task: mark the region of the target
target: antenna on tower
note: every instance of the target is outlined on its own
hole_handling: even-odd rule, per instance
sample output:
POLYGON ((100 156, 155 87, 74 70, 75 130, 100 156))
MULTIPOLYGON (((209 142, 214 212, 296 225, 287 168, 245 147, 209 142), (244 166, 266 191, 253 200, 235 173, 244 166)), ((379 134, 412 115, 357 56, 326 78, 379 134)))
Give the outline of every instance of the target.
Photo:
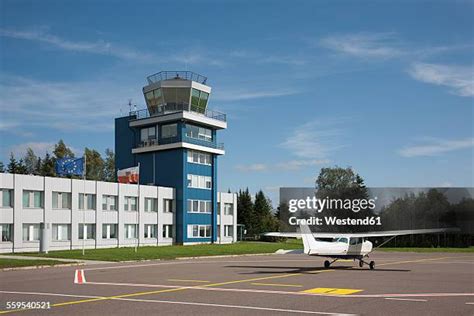
POLYGON ((129 99, 128 102, 129 109, 129 113, 133 112, 132 111, 132 99, 129 99))

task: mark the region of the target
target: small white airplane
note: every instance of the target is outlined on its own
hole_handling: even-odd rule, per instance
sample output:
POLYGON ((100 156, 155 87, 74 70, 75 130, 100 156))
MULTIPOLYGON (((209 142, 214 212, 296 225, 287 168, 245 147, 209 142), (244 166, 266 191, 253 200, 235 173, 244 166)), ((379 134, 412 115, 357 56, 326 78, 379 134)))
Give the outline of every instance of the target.
POLYGON ((340 259, 351 259, 359 261, 359 267, 363 267, 364 264, 368 265, 371 270, 375 268, 375 261, 365 262, 364 258, 368 257, 371 252, 385 244, 397 236, 420 234, 435 234, 439 233, 460 231, 454 228, 430 229, 408 230, 355 233, 312 233, 309 227, 305 225, 300 225, 301 233, 286 233, 274 232, 266 233, 265 236, 296 238, 301 237, 303 241, 304 253, 310 256, 316 256, 325 257, 333 259, 332 261, 327 260, 323 263, 325 268, 329 268, 331 264, 340 259), (374 248, 373 243, 366 239, 371 237, 392 237, 381 244, 374 248), (330 239, 330 241, 317 240, 319 239, 330 239))

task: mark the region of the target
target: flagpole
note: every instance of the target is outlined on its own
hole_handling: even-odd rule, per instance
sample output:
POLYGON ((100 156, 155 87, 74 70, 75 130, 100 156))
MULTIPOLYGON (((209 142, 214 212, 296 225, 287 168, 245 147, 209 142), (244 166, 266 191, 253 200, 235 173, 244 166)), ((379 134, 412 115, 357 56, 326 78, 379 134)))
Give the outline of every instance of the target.
POLYGON ((85 227, 85 223, 86 203, 86 198, 85 189, 87 164, 86 161, 86 152, 84 152, 84 161, 83 180, 83 229, 83 233, 82 252, 83 257, 85 254, 85 237, 86 237, 84 233, 85 227))
POLYGON ((136 225, 137 231, 137 241, 135 249, 135 252, 137 252, 139 245, 139 240, 140 236, 139 231, 139 221, 140 203, 140 161, 138 164, 138 189, 137 208, 137 217, 136 215, 137 223, 137 227, 136 225))

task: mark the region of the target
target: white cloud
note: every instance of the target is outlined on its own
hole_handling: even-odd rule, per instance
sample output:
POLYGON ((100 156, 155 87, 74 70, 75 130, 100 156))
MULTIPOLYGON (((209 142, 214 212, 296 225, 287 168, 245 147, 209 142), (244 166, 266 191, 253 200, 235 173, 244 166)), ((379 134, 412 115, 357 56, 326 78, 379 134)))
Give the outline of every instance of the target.
POLYGON ((266 164, 260 163, 245 165, 240 165, 236 166, 237 170, 245 172, 265 172, 271 170, 276 170, 293 171, 302 169, 308 167, 327 164, 331 162, 327 159, 312 159, 310 160, 293 160, 271 164, 266 164))
POLYGON ((290 151, 290 153, 298 157, 309 159, 323 159, 328 157, 333 152, 345 146, 340 143, 341 139, 344 134, 343 130, 340 126, 346 119, 339 119, 337 120, 315 121, 305 123, 296 127, 289 135, 280 146, 290 151))
POLYGON ((241 165, 236 166, 236 169, 240 171, 247 172, 260 172, 265 171, 269 168, 268 167, 266 164, 262 164, 258 163, 257 164, 241 165))
POLYGON ((79 41, 72 41, 50 34, 43 30, 20 30, 4 29, 0 29, 0 36, 5 37, 39 42, 47 44, 64 50, 82 52, 104 55, 108 55, 123 59, 128 59, 146 61, 151 61, 154 59, 152 55, 128 48, 124 47, 101 40, 93 42, 79 41))
POLYGON ((18 159, 22 157, 26 154, 27 149, 30 148, 34 151, 37 156, 44 157, 47 151, 51 154, 54 149, 55 142, 27 142, 29 143, 18 144, 13 146, 9 148, 8 153, 8 154, 13 153, 16 158, 18 159))
POLYGON ((279 163, 275 165, 276 168, 284 170, 299 170, 303 168, 308 167, 322 165, 330 163, 330 160, 326 159, 315 159, 311 160, 292 160, 284 162, 279 163))
POLYGON ((112 83, 92 80, 85 82, 62 82, 40 81, 22 77, 0 76, 0 83, 0 106, 2 110, 0 121, 1 132, 17 134, 31 132, 32 128, 42 128, 50 130, 71 131, 87 131, 110 132, 113 127, 113 120, 120 115, 120 106, 126 109, 125 105, 128 99, 133 96, 135 100, 142 98, 137 91, 133 91, 132 87, 124 88, 117 82, 112 83))
POLYGON ((450 140, 436 140, 434 139, 430 140, 428 144, 423 144, 411 146, 407 146, 399 150, 399 154, 404 157, 430 156, 435 156, 444 153, 463 149, 472 148, 474 147, 474 138, 464 138, 466 139, 450 140))
POLYGON ((414 79, 427 83, 448 87, 452 93, 461 96, 470 97, 474 96, 474 71, 472 66, 467 66, 463 67, 459 66, 453 66, 437 64, 419 63, 415 63, 410 66, 409 73, 414 79))
POLYGON ((384 59, 397 57, 406 53, 404 51, 400 46, 393 33, 354 33, 356 34, 335 35, 326 37, 320 40, 319 44, 324 47, 332 50, 341 53, 361 58, 380 58, 384 59))
POLYGON ((222 90, 217 91, 213 96, 213 100, 222 101, 235 101, 253 99, 268 98, 293 95, 298 93, 298 91, 290 89, 281 89, 275 88, 273 89, 251 90, 246 91, 242 90, 222 90))

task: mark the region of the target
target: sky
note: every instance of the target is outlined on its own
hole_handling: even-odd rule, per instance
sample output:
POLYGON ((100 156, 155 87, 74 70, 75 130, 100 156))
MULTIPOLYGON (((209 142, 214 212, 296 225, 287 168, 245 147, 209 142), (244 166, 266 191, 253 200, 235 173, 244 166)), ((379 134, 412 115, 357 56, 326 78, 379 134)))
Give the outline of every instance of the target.
POLYGON ((189 70, 207 76, 212 90, 208 108, 227 113, 228 129, 219 133, 218 141, 225 143, 226 153, 218 161, 220 190, 248 188, 253 192, 262 189, 276 202, 279 187, 312 187, 321 168, 334 166, 351 167, 362 176, 369 187, 474 186, 473 172, 474 140, 473 126, 474 68, 474 1, 468 1, 196 1, 0 1, 0 159, 6 163, 11 152, 20 157, 29 146, 42 156, 61 138, 80 155, 86 146, 103 152, 114 147, 114 119, 127 113, 129 99, 140 108, 146 108, 141 90, 146 83, 146 77, 162 70, 189 70))

